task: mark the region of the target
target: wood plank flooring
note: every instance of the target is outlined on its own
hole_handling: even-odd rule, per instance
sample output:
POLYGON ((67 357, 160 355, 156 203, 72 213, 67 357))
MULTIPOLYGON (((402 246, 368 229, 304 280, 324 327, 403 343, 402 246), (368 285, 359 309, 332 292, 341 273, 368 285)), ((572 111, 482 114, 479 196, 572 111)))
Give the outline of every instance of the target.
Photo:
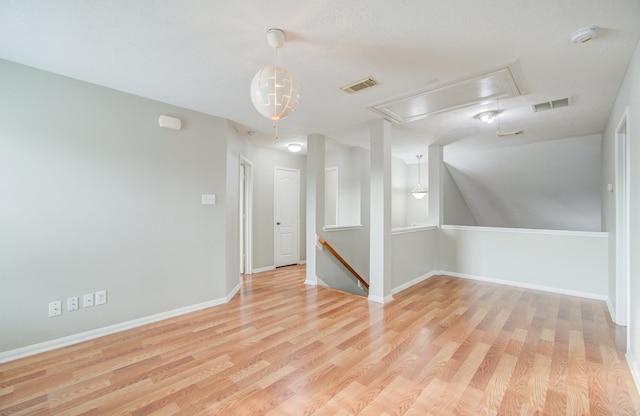
POLYGON ((616 347, 616 331, 603 302, 545 293, 442 276, 433 277, 395 296, 394 301, 382 306, 362 298, 325 288, 304 286, 304 267, 294 266, 246 277, 240 293, 229 303, 102 338, 0 365, 0 415, 447 415, 640 415, 639 399, 622 351, 616 347))

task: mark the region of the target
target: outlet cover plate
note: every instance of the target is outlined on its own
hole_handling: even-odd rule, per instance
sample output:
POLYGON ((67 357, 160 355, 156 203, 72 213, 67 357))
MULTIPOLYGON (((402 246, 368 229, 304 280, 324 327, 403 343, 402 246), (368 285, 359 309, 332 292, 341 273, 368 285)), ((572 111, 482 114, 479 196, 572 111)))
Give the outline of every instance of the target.
POLYGON ((61 315, 62 311, 62 303, 59 299, 58 301, 54 301, 49 303, 48 314, 49 317, 52 317, 61 315))
POLYGON ((83 307, 90 307, 94 306, 94 294, 92 293, 88 293, 90 294, 85 294, 83 297, 83 307))
POLYGON ((106 304, 107 302, 107 294, 105 290, 101 291, 99 291, 95 292, 95 305, 99 305, 106 304))
POLYGON ((79 297, 75 296, 73 297, 69 297, 67 300, 67 311, 71 311, 78 310, 79 308, 79 297))

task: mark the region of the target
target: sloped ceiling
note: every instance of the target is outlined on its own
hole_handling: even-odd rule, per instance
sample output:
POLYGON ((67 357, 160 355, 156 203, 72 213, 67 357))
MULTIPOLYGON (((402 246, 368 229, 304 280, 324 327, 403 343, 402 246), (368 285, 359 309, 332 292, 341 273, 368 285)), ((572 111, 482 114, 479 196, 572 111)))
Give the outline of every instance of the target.
MULTIPOLYGON (((522 166, 538 141, 550 155, 564 150, 563 139, 601 134, 640 34, 640 3, 636 0, 537 0, 430 1, 416 0, 323 1, 287 0, 184 1, 176 0, 1 0, 0 5, 0 58, 232 120, 241 132, 256 131, 250 139, 255 145, 283 149, 292 141, 305 143, 307 134, 321 133, 337 144, 368 147, 368 121, 380 117, 367 107, 417 90, 435 88, 508 66, 516 67, 521 77, 524 95, 432 115, 423 120, 394 126, 393 155, 414 164, 416 153, 424 153, 431 142, 453 147, 446 152, 449 164, 478 183, 491 176, 487 171, 474 171, 476 152, 461 149, 502 148, 522 166), (299 77, 302 99, 297 111, 279 124, 279 140, 275 141, 271 122, 254 111, 249 96, 250 81, 258 69, 273 62, 273 51, 266 42, 265 31, 276 26, 287 33, 287 41, 281 51, 281 62, 299 77), (508 144, 495 136, 496 125, 486 125, 473 118, 475 113, 500 106, 500 130, 524 130, 524 134, 508 144), (532 113, 531 104, 570 96, 572 106, 548 112, 532 113), (598 37, 584 44, 571 44, 571 32, 588 24, 600 27, 598 37), (355 94, 345 94, 339 87, 371 75, 381 84, 355 94)), ((513 195, 516 190, 555 182, 544 169, 526 172, 517 169, 509 175, 513 184, 494 190, 495 195, 513 195)), ((565 171, 581 170, 571 159, 565 162, 565 171)), ((505 156, 498 150, 483 153, 485 158, 505 156)), ((508 223, 518 223, 517 214, 509 214, 508 223)), ((500 167, 503 159, 485 162, 500 167)), ((500 206, 498 198, 489 205, 500 206)))
POLYGON ((446 166, 456 183, 476 223, 483 226, 590 231, 600 231, 600 156, 601 135, 526 143, 526 139, 507 139, 509 143, 502 146, 474 146, 475 150, 459 142, 445 147, 446 166), (515 180, 523 176, 526 180, 515 180))

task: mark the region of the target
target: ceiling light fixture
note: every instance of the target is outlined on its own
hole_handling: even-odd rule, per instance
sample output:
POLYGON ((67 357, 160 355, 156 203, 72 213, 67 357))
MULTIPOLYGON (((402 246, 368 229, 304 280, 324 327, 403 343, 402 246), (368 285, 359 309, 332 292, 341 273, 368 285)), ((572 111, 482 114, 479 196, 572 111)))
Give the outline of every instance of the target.
POLYGON ((422 186, 421 181, 420 168, 420 164, 421 158, 424 156, 421 154, 416 156, 418 159, 418 180, 417 185, 413 188, 411 192, 414 197, 419 200, 423 199, 427 194, 428 190, 422 186))
POLYGON ((296 153, 300 151, 301 151, 302 147, 300 144, 296 143, 290 143, 288 146, 288 150, 291 152, 296 153))
POLYGON ((284 45, 285 39, 285 35, 283 31, 279 29, 269 29, 267 32, 267 40, 270 46, 275 49, 275 61, 274 66, 265 66, 257 72, 252 81, 250 89, 252 103, 259 113, 265 117, 272 120, 275 131, 275 138, 278 139, 277 126, 278 121, 288 116, 295 111, 298 105, 300 96, 299 91, 299 86, 292 73, 288 71, 285 67, 278 66, 278 49, 284 45))
POLYGON ((498 116, 502 111, 500 110, 489 110, 491 111, 486 111, 479 113, 474 116, 474 118, 478 119, 481 121, 491 124, 498 116))
POLYGON ((576 44, 584 43, 589 41, 597 36, 597 26, 588 26, 579 29, 574 32, 571 37, 571 41, 576 44))

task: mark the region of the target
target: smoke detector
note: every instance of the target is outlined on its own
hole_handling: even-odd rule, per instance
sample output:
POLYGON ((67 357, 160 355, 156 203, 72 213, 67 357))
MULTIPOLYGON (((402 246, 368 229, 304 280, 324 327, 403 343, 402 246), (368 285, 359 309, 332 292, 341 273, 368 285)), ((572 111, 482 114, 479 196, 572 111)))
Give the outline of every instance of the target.
POLYGON ((588 26, 579 29, 574 32, 571 37, 571 41, 577 44, 584 43, 589 41, 597 36, 597 26, 588 26))

